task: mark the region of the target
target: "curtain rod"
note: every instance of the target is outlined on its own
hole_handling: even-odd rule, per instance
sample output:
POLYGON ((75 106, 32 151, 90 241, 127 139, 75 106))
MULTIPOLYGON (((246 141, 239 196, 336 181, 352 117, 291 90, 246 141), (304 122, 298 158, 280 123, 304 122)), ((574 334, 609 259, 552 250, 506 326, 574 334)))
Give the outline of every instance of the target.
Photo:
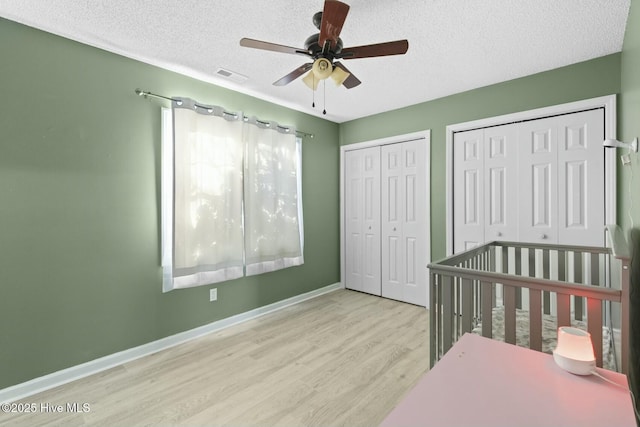
MULTIPOLYGON (((144 91, 140 89, 135 89, 135 93, 140 96, 144 96, 146 98, 150 96, 175 102, 180 101, 177 99, 157 94, 152 93, 148 91, 144 91)), ((314 138, 314 134, 298 130, 296 130, 296 135, 304 137, 314 138)), ((229 112, 224 109, 224 114, 236 117, 239 115, 234 112, 229 112)), ((211 107, 196 103, 195 106, 206 109, 211 107)), ((256 121, 267 126, 268 122, 257 119, 256 121)), ((278 125, 279 128, 285 130, 290 128, 278 125)), ((243 116, 242 119, 248 119, 248 116, 243 116)))

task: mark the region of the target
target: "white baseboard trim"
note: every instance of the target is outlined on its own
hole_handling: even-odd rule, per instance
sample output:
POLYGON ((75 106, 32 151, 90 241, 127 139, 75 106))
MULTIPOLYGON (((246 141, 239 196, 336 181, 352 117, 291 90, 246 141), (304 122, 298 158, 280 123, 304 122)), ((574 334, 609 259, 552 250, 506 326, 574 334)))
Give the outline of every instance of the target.
POLYGON ((0 390, 0 403, 10 403, 64 384, 83 378, 137 359, 184 343, 214 332, 248 321, 339 289, 343 288, 342 283, 337 283, 299 295, 223 319, 186 331, 139 346, 106 356, 40 377, 0 390))

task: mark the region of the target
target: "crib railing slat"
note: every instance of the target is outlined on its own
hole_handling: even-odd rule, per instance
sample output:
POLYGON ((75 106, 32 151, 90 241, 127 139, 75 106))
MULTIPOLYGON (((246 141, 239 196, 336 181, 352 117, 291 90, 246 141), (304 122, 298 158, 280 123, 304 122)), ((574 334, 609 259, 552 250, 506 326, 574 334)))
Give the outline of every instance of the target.
MULTIPOLYGON (((492 246, 489 254, 490 256, 489 263, 490 271, 495 272, 497 271, 497 248, 494 246, 492 246)), ((495 287, 492 287, 491 295, 492 301, 492 308, 496 307, 497 305, 497 297, 495 289, 495 287)))
POLYGON ((591 256, 591 277, 590 284, 597 286, 600 286, 600 254, 592 253, 591 256))
MULTIPOLYGON (((583 254, 580 252, 576 252, 574 262, 575 262, 574 269, 575 276, 574 283, 584 283, 583 266, 583 254)), ((583 320, 583 301, 581 297, 575 297, 574 301, 575 319, 578 320, 583 320)))
POLYGON ((560 249, 557 253, 558 259, 557 257, 558 263, 558 280, 561 281, 565 281, 567 277, 566 270, 566 251, 560 249))
POLYGON ((444 311, 442 305, 442 289, 444 285, 444 275, 439 275, 437 291, 436 298, 436 307, 437 311, 436 316, 436 331, 438 331, 438 337, 436 338, 437 346, 437 359, 443 356, 442 347, 443 326, 442 322, 444 315, 444 311))
POLYGON ((551 272, 550 263, 550 253, 549 249, 542 249, 542 253, 543 273, 543 278, 549 279, 551 277, 550 270, 551 272))
POLYGON ((504 298, 504 315, 505 341, 506 343, 515 344, 516 342, 516 322, 515 299, 515 288, 511 286, 503 286, 504 298))
MULTIPOLYGON (((548 249, 542 249, 542 277, 546 279, 550 279, 550 255, 548 249)), ((551 314, 551 302, 550 293, 545 291, 543 295, 544 314, 551 314)))
POLYGON ((457 341, 461 335, 460 326, 461 326, 460 317, 462 312, 461 301, 460 293, 461 289, 460 287, 462 279, 458 277, 453 277, 454 285, 454 292, 453 297, 454 305, 453 314, 454 312, 453 323, 453 328, 454 332, 453 337, 453 343, 457 342, 457 341))
POLYGON ((591 335, 591 339, 593 344, 596 358, 596 365, 601 368, 603 361, 602 358, 602 301, 591 298, 587 298, 587 327, 588 331, 591 335))
POLYGON ((571 296, 567 294, 557 294, 557 327, 566 326, 571 326, 571 296))
POLYGON ((583 279, 583 253, 578 251, 577 251, 575 252, 574 253, 574 283, 582 283, 583 279))
MULTIPOLYGON (((514 253, 515 251, 515 274, 521 277, 522 273, 522 261, 521 248, 516 247, 514 253)), ((522 289, 517 287, 516 292, 516 308, 522 309, 522 289)))
POLYGON ((582 297, 576 296, 574 298, 574 318, 577 320, 582 321, 584 317, 583 311, 584 301, 582 297))
POLYGON ((442 281, 442 313, 443 311, 442 320, 442 354, 444 354, 452 347, 453 327, 453 322, 455 314, 454 307, 454 293, 453 278, 450 276, 443 276, 442 281))
POLYGON ((494 298, 493 287, 492 283, 483 281, 481 284, 482 313, 481 317, 482 323, 482 334, 484 337, 493 338, 492 329, 492 314, 493 304, 494 298))
POLYGON ((529 310, 530 322, 530 348, 538 351, 542 351, 542 300, 541 290, 529 289, 529 302, 530 306, 529 310))
POLYGON ((434 366, 436 360, 439 359, 437 351, 438 347, 437 343, 437 339, 440 335, 438 327, 437 316, 436 316, 438 304, 436 289, 437 289, 436 284, 440 277, 440 275, 431 272, 430 277, 430 281, 429 285, 431 302, 430 301, 429 326, 430 332, 429 336, 430 352, 430 368, 434 366))
POLYGON ((528 273, 530 277, 536 277, 535 266, 536 262, 535 261, 536 257, 535 250, 531 248, 527 248, 528 254, 528 273))
POLYGON ((522 275, 522 249, 518 247, 517 246, 514 250, 515 262, 515 274, 518 275, 522 275))
POLYGON ((461 335, 468 332, 471 332, 473 328, 473 284, 472 280, 468 279, 463 279, 461 282, 462 291, 461 300, 462 311, 461 328, 461 335))
POLYGON ((501 247, 502 268, 501 272, 506 273, 508 273, 509 270, 508 265, 509 267, 508 252, 508 248, 506 247, 501 247))
POLYGON ((551 314, 551 302, 550 293, 546 291, 543 291, 543 310, 544 314, 551 314))

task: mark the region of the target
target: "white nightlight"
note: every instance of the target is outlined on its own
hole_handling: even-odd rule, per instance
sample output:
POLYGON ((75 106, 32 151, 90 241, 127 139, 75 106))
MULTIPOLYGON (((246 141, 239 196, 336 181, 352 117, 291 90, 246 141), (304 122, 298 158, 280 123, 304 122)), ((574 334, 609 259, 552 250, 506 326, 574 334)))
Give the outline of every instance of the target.
POLYGON ((553 357, 556 363, 562 368, 574 374, 581 375, 590 375, 595 371, 596 363, 590 333, 577 328, 567 326, 558 328, 558 335, 557 346, 553 353, 553 357))

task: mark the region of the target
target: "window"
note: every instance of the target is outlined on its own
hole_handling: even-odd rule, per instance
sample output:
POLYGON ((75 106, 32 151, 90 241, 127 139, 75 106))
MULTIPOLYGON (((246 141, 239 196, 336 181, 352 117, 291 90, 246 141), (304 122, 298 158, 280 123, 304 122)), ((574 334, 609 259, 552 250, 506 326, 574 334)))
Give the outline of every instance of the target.
POLYGON ((163 110, 162 184, 163 291, 214 283, 303 264, 301 193, 301 143, 293 131, 254 118, 241 120, 242 115, 230 115, 219 107, 201 107, 189 99, 173 100, 173 109, 163 110))

